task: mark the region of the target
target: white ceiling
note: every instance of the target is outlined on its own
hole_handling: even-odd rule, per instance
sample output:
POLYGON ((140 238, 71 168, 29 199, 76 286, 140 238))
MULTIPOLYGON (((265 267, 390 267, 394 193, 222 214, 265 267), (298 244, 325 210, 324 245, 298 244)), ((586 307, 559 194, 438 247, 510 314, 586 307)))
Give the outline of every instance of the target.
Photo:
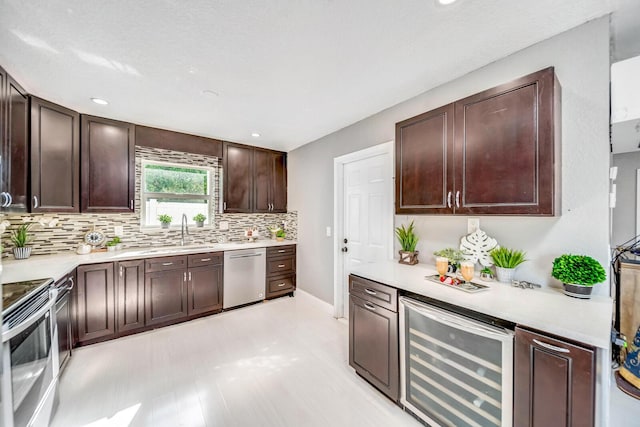
POLYGON ((85 0, 3 0, 0 4, 0 63, 34 94, 83 112, 127 121, 288 151, 521 49, 611 11, 619 0, 460 0, 451 7, 437 6, 435 0, 190 0, 89 1, 85 0), (99 106, 89 101, 90 96, 109 100, 109 106, 99 106), (260 132, 261 138, 251 138, 251 132, 260 132), (203 89, 213 91, 213 95, 202 94, 203 89))

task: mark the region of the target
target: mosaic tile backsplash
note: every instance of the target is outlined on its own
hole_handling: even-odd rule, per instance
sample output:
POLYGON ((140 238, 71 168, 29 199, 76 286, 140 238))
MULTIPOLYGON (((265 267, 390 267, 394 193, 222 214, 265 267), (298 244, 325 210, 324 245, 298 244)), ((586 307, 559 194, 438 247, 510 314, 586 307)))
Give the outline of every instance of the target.
POLYGON ((286 223, 287 239, 296 239, 297 225, 297 211, 278 214, 222 214, 216 212, 220 199, 218 180, 222 171, 219 159, 214 157, 161 149, 142 147, 136 147, 136 174, 135 213, 99 214, 31 214, 5 215, 2 220, 8 220, 11 224, 2 236, 3 255, 7 256, 11 252, 10 231, 23 222, 25 218, 30 220, 45 217, 59 220, 55 227, 45 227, 37 225, 32 228, 32 255, 54 254, 66 251, 75 251, 79 243, 83 241, 84 235, 94 227, 104 233, 107 239, 114 238, 114 226, 122 226, 124 230, 122 241, 124 247, 172 246, 180 244, 181 232, 179 220, 168 230, 156 228, 152 229, 142 229, 140 225, 140 181, 142 160, 163 161, 209 167, 213 169, 211 188, 215 190, 209 217, 213 219, 211 226, 200 228, 189 226, 190 235, 185 237, 185 244, 202 244, 241 239, 246 229, 255 227, 259 230, 261 238, 270 238, 269 228, 286 223), (228 221, 229 229, 223 231, 219 230, 220 221, 228 221))

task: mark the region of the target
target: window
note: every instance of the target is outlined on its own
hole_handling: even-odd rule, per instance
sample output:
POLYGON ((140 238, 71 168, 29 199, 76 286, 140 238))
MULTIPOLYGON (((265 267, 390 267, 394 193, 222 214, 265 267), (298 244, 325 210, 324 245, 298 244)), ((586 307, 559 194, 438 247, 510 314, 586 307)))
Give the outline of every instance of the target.
POLYGON ((186 214, 189 224, 194 224, 193 216, 200 213, 207 217, 206 223, 211 224, 210 207, 212 203, 211 184, 212 168, 182 165, 167 163, 142 160, 141 202, 142 206, 141 226, 161 226, 157 216, 164 214, 171 215, 173 224, 180 224, 182 215, 186 214))

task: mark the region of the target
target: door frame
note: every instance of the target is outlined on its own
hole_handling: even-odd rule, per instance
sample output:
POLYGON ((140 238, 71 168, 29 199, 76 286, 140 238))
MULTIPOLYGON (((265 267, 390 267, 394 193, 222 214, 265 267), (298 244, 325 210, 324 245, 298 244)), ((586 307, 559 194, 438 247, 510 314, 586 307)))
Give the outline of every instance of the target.
MULTIPOLYGON (((395 178, 394 147, 394 140, 334 158, 334 221, 333 225, 334 235, 334 317, 339 318, 344 317, 345 300, 343 302, 343 286, 345 274, 343 257, 340 249, 342 244, 341 240, 344 233, 344 168, 347 163, 363 160, 380 155, 389 155, 389 183, 387 189, 390 203, 394 204, 394 182, 395 178)), ((389 259, 393 259, 393 233, 389 233, 388 250, 389 259)), ((394 210, 392 206, 391 214, 387 220, 389 230, 393 230, 394 220, 394 210)))

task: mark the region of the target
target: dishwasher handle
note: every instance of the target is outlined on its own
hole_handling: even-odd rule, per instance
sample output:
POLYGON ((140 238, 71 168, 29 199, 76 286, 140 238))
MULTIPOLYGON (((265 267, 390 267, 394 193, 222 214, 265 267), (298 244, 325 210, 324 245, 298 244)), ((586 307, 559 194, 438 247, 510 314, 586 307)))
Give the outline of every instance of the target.
POLYGON ((230 255, 229 258, 232 259, 244 258, 253 257, 258 257, 264 255, 260 253, 254 253, 252 254, 234 255, 230 255))

